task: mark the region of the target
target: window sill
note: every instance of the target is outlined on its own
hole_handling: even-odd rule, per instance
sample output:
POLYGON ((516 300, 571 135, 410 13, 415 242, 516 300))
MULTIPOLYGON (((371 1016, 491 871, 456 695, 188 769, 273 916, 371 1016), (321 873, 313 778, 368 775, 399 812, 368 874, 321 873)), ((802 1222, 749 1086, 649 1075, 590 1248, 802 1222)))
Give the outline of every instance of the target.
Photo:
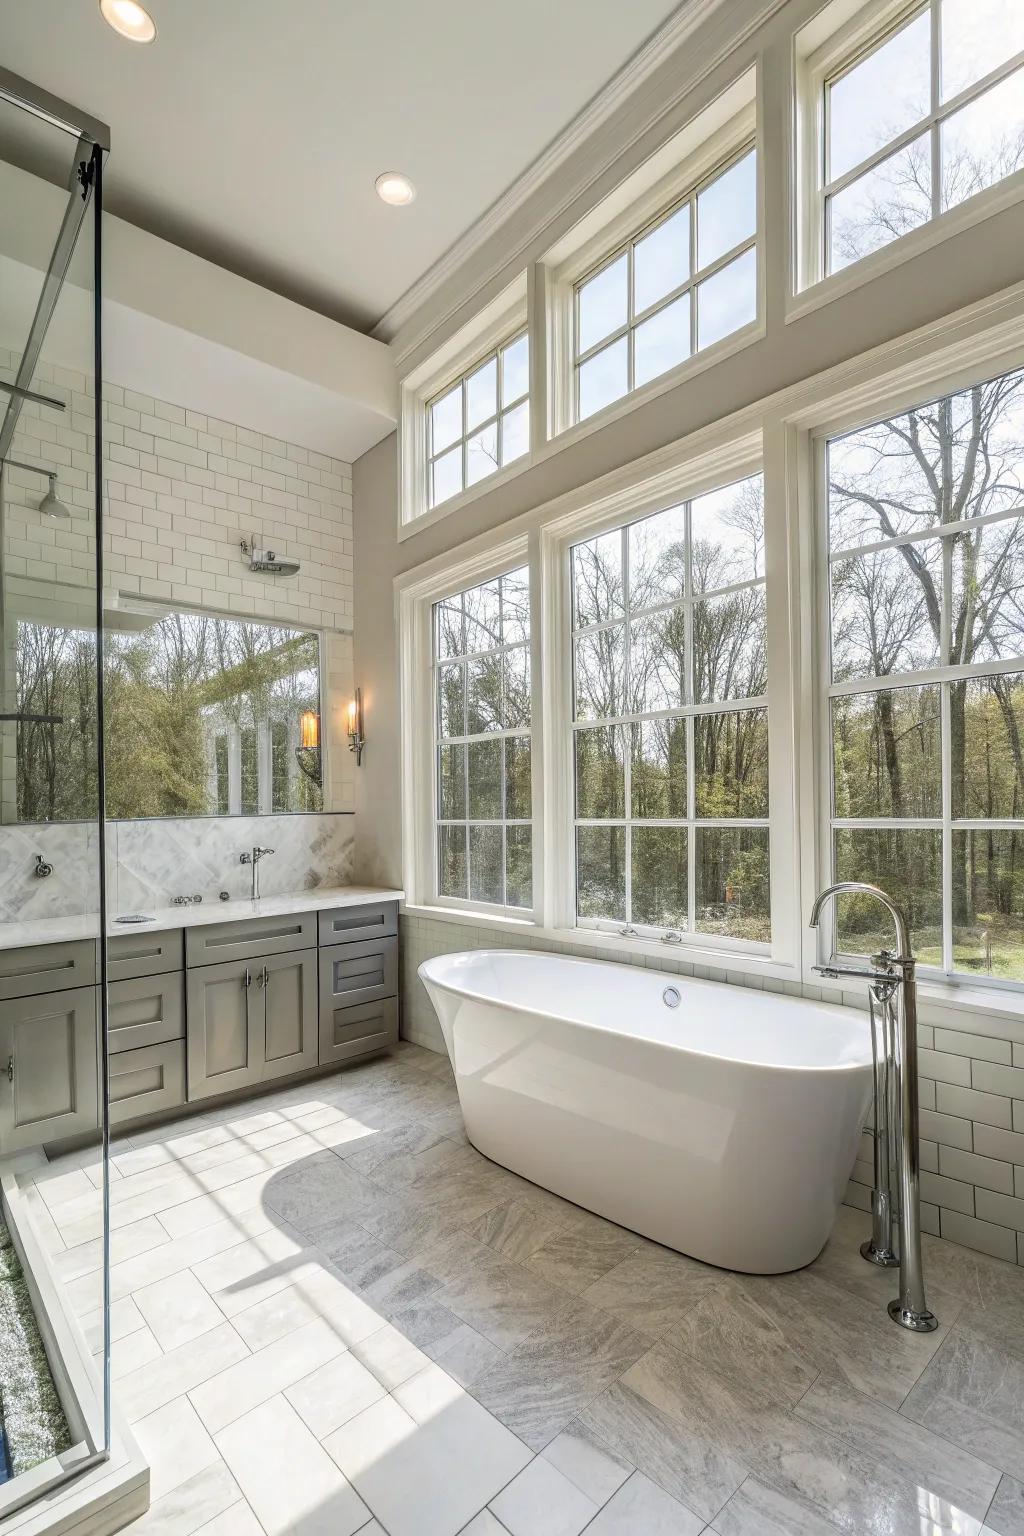
POLYGON ((430 527, 477 501, 483 496, 514 479, 537 460, 535 455, 529 451, 510 464, 487 476, 471 487, 432 508, 400 523, 397 538, 401 542, 430 527))
POLYGON ((795 967, 743 950, 721 948, 695 943, 668 946, 656 940, 636 939, 624 942, 617 935, 584 928, 564 928, 544 926, 532 921, 470 910, 406 902, 401 907, 402 915, 501 933, 526 940, 566 945, 607 954, 608 958, 627 963, 656 959, 664 964, 677 963, 718 973, 714 979, 749 978, 797 983, 801 980, 795 967))
POLYGON ((695 354, 673 369, 619 399, 584 420, 569 424, 557 431, 532 454, 531 463, 540 463, 598 431, 626 417, 639 408, 751 346, 766 337, 766 325, 763 316, 719 342, 695 354))
POLYGON ((953 209, 833 275, 816 280, 787 298, 785 318, 787 325, 823 308, 943 243, 1024 200, 1024 169, 991 188, 984 190, 953 209))

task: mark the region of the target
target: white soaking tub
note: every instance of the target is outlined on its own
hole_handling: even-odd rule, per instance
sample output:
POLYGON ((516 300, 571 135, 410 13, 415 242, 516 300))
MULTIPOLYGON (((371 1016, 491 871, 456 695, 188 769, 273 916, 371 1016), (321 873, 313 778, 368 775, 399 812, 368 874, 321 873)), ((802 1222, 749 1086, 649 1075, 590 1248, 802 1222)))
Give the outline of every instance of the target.
POLYGON ((778 1273, 806 1265, 816 1257, 829 1235, 852 1168, 872 1088, 869 1020, 854 1010, 617 964, 529 952, 479 950, 429 959, 418 969, 443 1029, 470 1141, 486 1156, 551 1191, 662 1244, 709 1263, 749 1273, 778 1273))

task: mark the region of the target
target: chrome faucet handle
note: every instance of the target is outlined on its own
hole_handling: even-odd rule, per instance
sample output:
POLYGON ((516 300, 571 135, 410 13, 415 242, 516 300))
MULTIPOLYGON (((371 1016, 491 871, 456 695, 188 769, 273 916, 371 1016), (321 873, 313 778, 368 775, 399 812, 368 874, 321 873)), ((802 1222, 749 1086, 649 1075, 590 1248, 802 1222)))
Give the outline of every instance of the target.
POLYGON ((253 861, 257 861, 265 856, 274 854, 275 850, 269 847, 254 846, 252 853, 252 857, 253 861))
POLYGON ((239 862, 244 865, 253 862, 252 854, 248 852, 242 852, 239 857, 239 862))

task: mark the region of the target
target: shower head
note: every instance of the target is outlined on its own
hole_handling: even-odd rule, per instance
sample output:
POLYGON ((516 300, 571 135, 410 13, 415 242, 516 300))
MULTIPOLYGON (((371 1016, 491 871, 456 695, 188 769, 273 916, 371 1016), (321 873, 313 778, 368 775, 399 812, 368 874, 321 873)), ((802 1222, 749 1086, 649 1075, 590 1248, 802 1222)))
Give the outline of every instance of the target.
POLYGON ((45 515, 55 519, 69 519, 71 515, 69 509, 56 495, 56 483, 57 477, 55 473, 48 473, 48 491, 39 504, 39 510, 45 515))

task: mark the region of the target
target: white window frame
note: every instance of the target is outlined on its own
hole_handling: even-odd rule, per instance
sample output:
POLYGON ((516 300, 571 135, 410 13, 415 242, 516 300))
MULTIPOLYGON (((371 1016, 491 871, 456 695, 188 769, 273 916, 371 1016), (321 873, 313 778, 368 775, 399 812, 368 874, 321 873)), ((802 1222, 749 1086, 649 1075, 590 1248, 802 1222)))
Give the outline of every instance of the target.
MULTIPOLYGON (((765 298, 764 212, 762 136, 759 131, 755 70, 749 69, 546 254, 539 265, 544 297, 547 414, 547 440, 585 435, 757 340, 764 332, 765 298), (577 418, 576 296, 580 284, 597 273, 699 191, 750 149, 757 150, 757 209, 755 234, 700 273, 704 279, 752 246, 757 256, 755 320, 702 350, 693 349, 688 358, 583 419, 577 418)), ((680 288, 644 312, 643 319, 697 286, 695 270, 680 288)), ((636 324, 630 291, 630 316, 620 334, 626 335, 636 324)), ((591 350, 598 352, 614 338, 610 334, 591 350)), ((691 306, 691 336, 696 313, 691 306)))
MULTIPOLYGON (((436 651, 436 624, 432 616, 441 597, 431 604, 431 684, 433 731, 432 773, 434 878, 431 891, 432 899, 442 906, 506 916, 528 921, 534 917, 534 904, 489 903, 474 897, 459 898, 440 894, 439 830, 443 826, 458 826, 467 828, 467 882, 472 868, 470 829, 475 825, 497 826, 502 831, 503 881, 507 870, 506 837, 508 827, 529 825, 531 833, 531 866, 534 819, 532 784, 533 719, 532 610, 531 606, 530 639, 526 645, 530 675, 531 715, 527 727, 505 728, 452 737, 441 737, 439 730, 439 676, 442 667, 481 653, 467 652, 448 658, 438 658, 436 651), (498 818, 483 819, 471 817, 469 810, 469 762, 467 753, 465 788, 465 814, 460 818, 441 818, 440 813, 440 783, 437 760, 442 745, 468 745, 492 741, 500 743, 503 754, 505 740, 525 738, 531 743, 531 813, 528 819, 511 819, 506 814, 504 758, 501 767, 502 813, 498 818)), ((467 585, 462 583, 446 597, 458 596, 492 579, 503 577, 518 569, 530 569, 525 558, 521 566, 504 566, 499 570, 467 585)), ((488 653, 504 655, 511 650, 523 650, 522 642, 502 643, 488 653)), ((468 669, 464 676, 468 686, 468 669)))
POLYGON ((426 503, 430 511, 437 511, 479 485, 490 482, 501 469, 510 467, 529 454, 529 431, 526 452, 505 464, 497 463, 494 469, 471 484, 468 478, 470 441, 489 427, 494 426, 500 458, 504 439, 504 419, 506 414, 526 403, 529 422, 530 406, 529 376, 525 391, 509 399, 505 399, 502 362, 503 352, 521 340, 529 341, 529 331, 524 321, 523 326, 498 342, 470 365, 460 377, 439 389, 425 402, 427 454, 426 459, 426 503), (459 436, 443 448, 435 452, 433 443, 432 408, 455 387, 461 389, 461 430, 459 436), (470 427, 466 415, 466 389, 469 379, 493 362, 495 366, 495 411, 470 427), (430 506, 430 484, 434 465, 457 448, 461 451, 463 490, 430 506))
POLYGON ((526 273, 482 309, 445 344, 407 374, 400 384, 398 537, 401 541, 445 518, 520 473, 531 464, 537 439, 534 356, 535 339, 528 321, 526 273), (433 508, 429 506, 428 481, 430 454, 428 405, 525 330, 530 332, 530 445, 528 452, 433 508))
MULTIPOLYGON (((739 953, 767 956, 772 945, 702 932, 696 928, 696 833, 701 830, 770 829, 770 817, 743 816, 732 818, 697 817, 696 809, 695 727, 699 716, 762 711, 770 728, 768 687, 762 695, 700 703, 693 700, 692 612, 704 595, 696 596, 691 588, 689 505, 703 492, 690 490, 684 497, 659 503, 620 522, 602 526, 595 532, 621 531, 623 547, 623 586, 628 598, 628 528, 643 518, 682 504, 687 506, 687 573, 685 594, 679 599, 636 611, 626 605, 620 618, 581 628, 573 627, 570 596, 569 631, 562 637, 569 650, 570 690, 569 719, 563 724, 569 735, 568 758, 574 774, 574 746, 577 733, 613 724, 627 734, 624 783, 624 815, 597 819, 579 817, 574 803, 570 856, 574 874, 576 870, 576 831, 581 827, 683 827, 687 833, 688 894, 686 923, 678 928, 633 923, 628 916, 622 924, 611 918, 589 918, 578 915, 575 884, 573 891, 573 913, 576 929, 602 931, 608 927, 624 936, 638 935, 669 945, 712 944, 739 953), (624 629, 624 664, 628 678, 629 630, 635 618, 653 616, 681 608, 688 613, 687 694, 690 702, 675 708, 642 713, 628 711, 607 721, 595 720, 577 721, 572 706, 573 655, 577 636, 617 625, 624 629), (687 814, 679 818, 638 818, 631 811, 631 773, 628 734, 634 724, 658 718, 683 719, 686 728, 687 814)), ((756 589, 766 590, 766 577, 759 577, 710 591, 710 599, 756 589)), ((628 835, 625 839, 625 903, 628 914, 631 903, 632 871, 628 835)), ((572 547, 586 540, 577 535, 564 548, 563 559, 571 566, 572 547)), ((727 483, 717 479, 707 490, 724 489, 727 483)), ((569 795, 575 800, 575 781, 569 787, 569 795)), ((760 465, 749 473, 761 474, 760 465)))
POLYGON ((1024 199, 1024 168, 942 212, 938 146, 939 124, 1024 65, 1024 53, 1017 54, 946 103, 939 103, 938 0, 833 0, 795 35, 795 116, 793 150, 793 272, 787 302, 786 321, 794 320, 889 271, 956 234, 1024 199), (826 82, 855 65, 899 27, 923 12, 931 13, 931 106, 927 116, 825 188, 823 177, 825 146, 824 99, 826 82), (933 214, 926 223, 834 273, 826 273, 826 195, 851 182, 924 132, 931 132, 933 214))

